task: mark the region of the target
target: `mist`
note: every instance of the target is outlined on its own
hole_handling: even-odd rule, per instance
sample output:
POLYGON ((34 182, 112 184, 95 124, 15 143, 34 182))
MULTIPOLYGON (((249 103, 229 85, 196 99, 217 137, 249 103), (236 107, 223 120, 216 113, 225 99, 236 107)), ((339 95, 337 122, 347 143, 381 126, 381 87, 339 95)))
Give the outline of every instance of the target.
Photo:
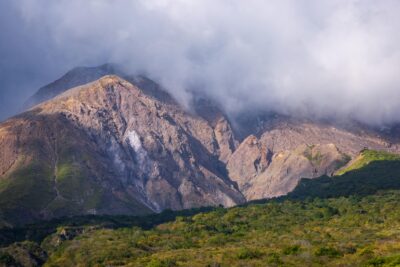
POLYGON ((88 0, 15 0, 0 2, 0 120, 19 111, 19 106, 41 86, 57 78, 74 66, 93 66, 108 62, 116 63, 131 73, 144 73, 159 82, 183 104, 187 106, 191 99, 188 90, 201 92, 214 98, 230 114, 257 109, 316 118, 349 118, 373 125, 380 125, 400 122, 400 1, 382 0, 322 0, 318 1, 296 0, 247 1, 233 0, 138 0, 134 1, 88 0))

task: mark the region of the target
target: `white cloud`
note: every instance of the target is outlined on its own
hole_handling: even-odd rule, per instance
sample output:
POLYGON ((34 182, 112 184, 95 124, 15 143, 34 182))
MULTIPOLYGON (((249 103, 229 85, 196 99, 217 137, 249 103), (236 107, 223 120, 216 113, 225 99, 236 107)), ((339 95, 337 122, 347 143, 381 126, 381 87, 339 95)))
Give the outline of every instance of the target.
MULTIPOLYGON (((50 68, 57 64, 67 66, 98 63, 109 61, 119 63, 134 71, 144 71, 163 83, 173 94, 184 101, 186 88, 203 91, 215 97, 230 112, 257 107, 285 113, 324 117, 331 116, 351 116, 368 123, 379 124, 399 121, 400 103, 400 34, 400 2, 395 0, 323 0, 319 1, 299 0, 246 1, 238 0, 142 0, 132 1, 90 0, 86 1, 70 0, 49 1, 41 0, 14 0, 14 5, 25 25, 17 30, 35 34, 32 38, 45 38, 50 59, 46 59, 50 68)), ((38 63, 44 60, 37 57, 38 63)))

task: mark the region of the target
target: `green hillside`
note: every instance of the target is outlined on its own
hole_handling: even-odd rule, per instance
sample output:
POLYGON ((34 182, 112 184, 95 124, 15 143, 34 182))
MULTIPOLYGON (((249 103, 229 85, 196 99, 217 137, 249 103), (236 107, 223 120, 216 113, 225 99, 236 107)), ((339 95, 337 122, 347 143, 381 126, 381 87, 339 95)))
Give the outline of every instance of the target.
MULTIPOLYGON (((11 229, 0 231, 0 237, 3 244, 12 239, 21 241, 0 249, 0 262, 10 266, 31 264, 50 266, 228 266, 400 266, 400 162, 398 157, 384 160, 373 160, 340 176, 312 179, 303 179, 293 193, 286 197, 267 201, 260 201, 233 208, 208 208, 176 212, 170 211, 144 217, 114 216, 92 216, 59 220, 31 226, 24 229, 11 229)), ((363 151, 364 155, 373 153, 363 151)))
POLYGON ((382 151, 377 151, 365 149, 360 154, 350 165, 340 170, 335 174, 338 175, 342 175, 350 171, 358 170, 366 166, 372 162, 394 161, 399 161, 400 159, 400 155, 394 154, 388 152, 382 151))
POLYGON ((357 159, 341 171, 342 175, 337 175, 332 177, 324 176, 314 179, 302 179, 293 192, 289 193, 288 198, 303 198, 318 197, 322 198, 355 195, 366 195, 373 194, 379 190, 396 189, 400 189, 400 156, 398 155, 380 151, 364 150, 357 159))
POLYGON ((58 243, 67 232, 73 232, 73 228, 59 228, 58 233, 47 238, 42 242, 42 246, 51 254, 45 266, 120 266, 124 265, 135 266, 395 266, 400 263, 400 191, 389 191, 361 198, 355 197, 343 197, 332 199, 320 199, 297 201, 272 202, 228 209, 218 208, 213 211, 186 217, 179 217, 174 221, 159 225, 149 230, 144 230, 138 227, 124 227, 117 229, 97 229, 89 227, 76 238, 58 243))

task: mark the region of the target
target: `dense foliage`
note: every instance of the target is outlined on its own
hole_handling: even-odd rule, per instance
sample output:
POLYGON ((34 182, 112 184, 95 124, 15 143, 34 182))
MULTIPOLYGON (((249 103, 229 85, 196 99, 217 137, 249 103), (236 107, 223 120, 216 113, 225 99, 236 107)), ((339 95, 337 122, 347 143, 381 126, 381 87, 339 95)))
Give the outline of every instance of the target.
POLYGON ((380 152, 363 151, 363 157, 351 163, 359 166, 348 166, 348 170, 339 176, 302 180, 294 192, 285 197, 267 201, 259 201, 228 209, 220 208, 204 208, 177 212, 169 211, 144 217, 114 216, 92 216, 57 220, 39 225, 33 225, 23 229, 11 229, 0 231, 0 237, 3 244, 8 246, 0 249, 0 263, 10 266, 44 264, 48 266, 247 266, 400 266, 400 159, 387 154, 382 158, 380 152), (10 244, 6 242, 27 239, 32 240, 10 244), (370 160, 372 156, 377 160, 370 160))
MULTIPOLYGON (((162 224, 150 230, 143 230, 138 227, 129 227, 117 229, 92 229, 71 240, 65 241, 53 251, 49 250, 51 254, 46 266, 115 266, 128 264, 132 266, 343 266, 395 266, 400 263, 400 191, 391 191, 361 198, 355 197, 298 201, 271 202, 227 209, 220 208, 210 212, 202 213, 189 217, 179 217, 173 222, 162 224)), ((54 247, 55 234, 43 241, 42 246, 54 247)))
MULTIPOLYGON (((47 257, 46 266, 116 266, 120 265, 139 266, 327 266, 397 266, 400 262, 400 190, 378 192, 374 195, 361 197, 355 196, 326 199, 319 199, 273 201, 263 204, 256 204, 228 209, 219 208, 189 216, 178 216, 175 220, 152 227, 122 226, 123 222, 135 224, 136 220, 122 217, 115 220, 114 224, 122 227, 109 227, 105 224, 95 224, 96 220, 82 221, 76 225, 65 223, 57 229, 57 233, 48 236, 41 243, 40 247, 33 242, 22 242, 13 244, 1 250, 0 262, 16 266, 22 262, 40 262, 47 257)), ((155 221, 163 218, 152 217, 155 221)), ((169 211, 170 217, 175 213, 169 211)), ((165 220, 169 215, 163 214, 165 220)))

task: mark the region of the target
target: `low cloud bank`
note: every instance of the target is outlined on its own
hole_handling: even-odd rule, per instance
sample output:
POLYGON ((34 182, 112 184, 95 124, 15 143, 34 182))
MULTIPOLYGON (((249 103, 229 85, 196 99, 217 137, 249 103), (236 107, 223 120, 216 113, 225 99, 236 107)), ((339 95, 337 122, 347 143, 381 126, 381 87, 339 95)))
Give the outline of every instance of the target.
POLYGON ((258 108, 283 113, 324 118, 328 117, 353 118, 371 124, 386 124, 400 121, 400 15, 400 2, 393 0, 372 1, 344 0, 323 0, 319 1, 293 0, 266 1, 216 0, 187 1, 181 0, 141 0, 133 1, 89 0, 85 1, 71 0, 48 1, 44 0, 16 0, 0 2, 0 37, 1 103, 3 107, 0 112, 4 118, 12 108, 7 108, 7 103, 24 102, 23 97, 33 93, 37 87, 57 77, 70 68, 79 65, 95 65, 113 61, 131 72, 143 72, 161 83, 176 97, 185 104, 188 100, 187 88, 211 95, 231 114, 258 108))

